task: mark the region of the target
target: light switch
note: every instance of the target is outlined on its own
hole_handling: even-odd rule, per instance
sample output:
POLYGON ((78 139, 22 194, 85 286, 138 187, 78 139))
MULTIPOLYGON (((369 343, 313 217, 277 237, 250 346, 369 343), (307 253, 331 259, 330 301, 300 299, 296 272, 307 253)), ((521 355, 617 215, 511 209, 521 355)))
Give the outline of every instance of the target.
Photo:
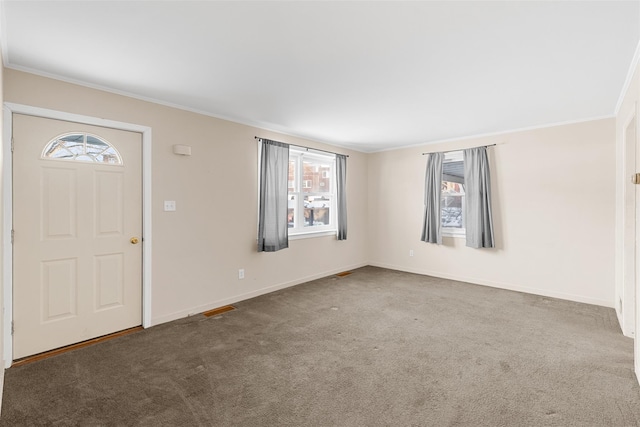
POLYGON ((165 200, 164 203, 164 211, 176 211, 176 201, 169 201, 165 200))

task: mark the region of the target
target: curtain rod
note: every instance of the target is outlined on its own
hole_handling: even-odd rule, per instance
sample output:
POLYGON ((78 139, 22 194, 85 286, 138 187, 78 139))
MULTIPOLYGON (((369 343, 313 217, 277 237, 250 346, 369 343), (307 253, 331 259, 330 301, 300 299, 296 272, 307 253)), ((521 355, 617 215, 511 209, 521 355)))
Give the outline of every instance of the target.
MULTIPOLYGON (((439 151, 422 153, 422 155, 425 155, 433 153, 444 153, 456 151, 461 151, 465 149, 455 149, 453 150, 439 151)), ((489 145, 473 147, 469 147, 469 148, 473 148, 486 147, 496 146, 498 144, 491 144, 489 145)))
MULTIPOLYGON (((300 145, 292 144, 288 144, 299 148, 303 148, 307 150, 307 151, 310 150, 318 151, 335 155, 340 153, 337 153, 325 150, 300 145)), ((257 140, 263 139, 263 138, 256 136, 254 136, 254 139, 259 139, 257 140)), ((349 155, 344 155, 345 157, 349 157, 349 155)))

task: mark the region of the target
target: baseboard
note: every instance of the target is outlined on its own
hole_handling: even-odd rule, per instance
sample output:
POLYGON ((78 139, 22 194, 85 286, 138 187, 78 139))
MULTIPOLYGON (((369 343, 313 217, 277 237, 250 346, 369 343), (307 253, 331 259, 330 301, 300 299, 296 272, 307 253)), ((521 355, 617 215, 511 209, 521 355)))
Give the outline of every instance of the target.
POLYGON ((543 289, 498 282, 428 270, 408 268, 391 264, 372 262, 364 262, 307 276, 291 281, 270 286, 224 299, 213 301, 187 309, 178 311, 152 319, 151 326, 157 325, 201 313, 219 307, 235 303, 321 278, 336 274, 343 271, 350 270, 367 266, 371 266, 447 279, 496 288, 555 298, 606 307, 615 309, 615 304, 610 301, 596 299, 568 293, 548 291, 543 289))
POLYGON ((235 303, 297 285, 336 274, 347 270, 351 270, 369 265, 367 262, 364 262, 348 266, 344 266, 338 269, 331 270, 311 275, 291 281, 270 286, 228 298, 214 301, 187 309, 178 311, 162 316, 151 319, 151 326, 153 326, 194 315, 219 307, 235 303))
POLYGON ((592 298, 582 296, 568 293, 550 291, 543 289, 498 282, 475 278, 448 274, 441 272, 427 270, 407 268, 390 264, 372 262, 368 264, 377 267, 400 271, 452 280, 474 284, 496 288, 549 297, 589 304, 607 307, 608 308, 615 308, 615 304, 611 301, 592 298))

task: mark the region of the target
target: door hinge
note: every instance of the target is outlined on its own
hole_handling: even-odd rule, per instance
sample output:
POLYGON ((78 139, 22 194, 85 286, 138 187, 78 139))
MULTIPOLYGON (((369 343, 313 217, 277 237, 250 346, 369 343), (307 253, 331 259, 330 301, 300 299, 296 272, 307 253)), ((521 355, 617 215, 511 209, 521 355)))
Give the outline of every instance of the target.
POLYGON ((11 244, 15 243, 14 242, 14 233, 15 235, 13 228, 11 231, 11 244))
POLYGON ((640 173, 636 173, 632 175, 632 179, 631 180, 633 184, 639 185, 640 183, 640 173))
POLYGON ((11 325, 11 335, 13 335, 15 330, 14 320, 13 322, 12 320, 11 325))
POLYGON ((11 143, 11 151, 13 154, 14 150, 14 139, 12 136, 11 143))

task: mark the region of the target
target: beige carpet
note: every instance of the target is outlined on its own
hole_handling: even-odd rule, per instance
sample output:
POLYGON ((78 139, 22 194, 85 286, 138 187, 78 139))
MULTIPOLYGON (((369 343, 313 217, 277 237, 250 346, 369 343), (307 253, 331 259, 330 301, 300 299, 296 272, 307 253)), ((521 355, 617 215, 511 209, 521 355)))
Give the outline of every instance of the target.
POLYGON ((59 426, 440 426, 634 426, 640 424, 640 389, 633 373, 633 341, 622 336, 612 309, 563 301, 371 267, 363 268, 344 278, 330 277, 239 303, 236 310, 217 317, 195 316, 7 371, 0 426, 54 425, 59 426))

